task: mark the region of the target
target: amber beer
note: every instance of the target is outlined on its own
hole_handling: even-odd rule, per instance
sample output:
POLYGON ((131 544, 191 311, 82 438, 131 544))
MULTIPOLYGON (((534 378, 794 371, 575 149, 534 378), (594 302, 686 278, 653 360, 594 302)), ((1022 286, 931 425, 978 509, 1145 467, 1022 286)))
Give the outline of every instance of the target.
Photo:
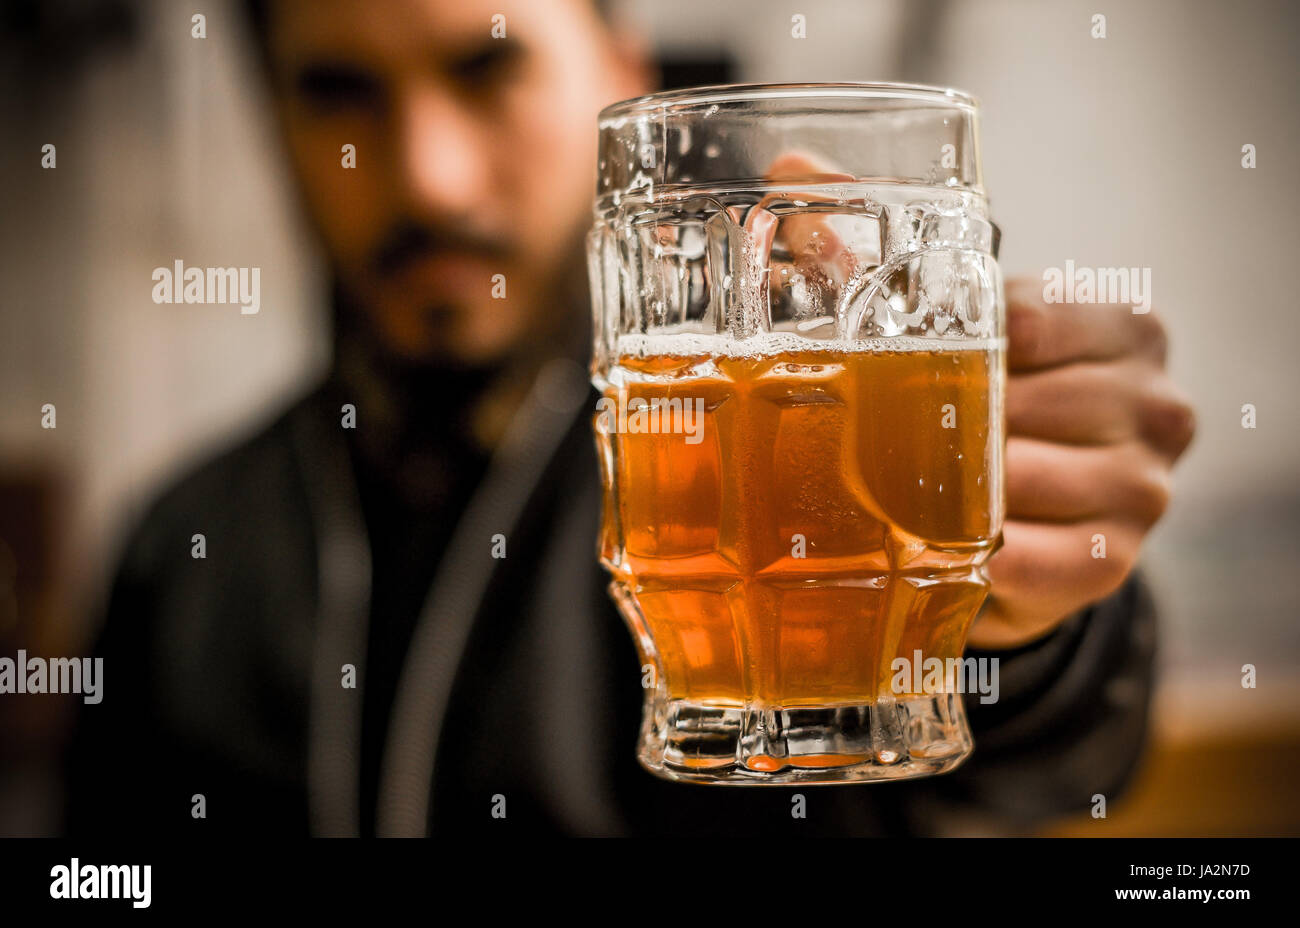
MULTIPOLYGON (((989 590, 982 567, 996 543, 1000 524, 997 354, 966 341, 946 351, 919 340, 910 348, 855 343, 851 349, 696 355, 646 354, 620 357, 595 422, 607 493, 600 551, 646 664, 662 675, 661 698, 698 707, 855 707, 919 695, 898 687, 891 666, 896 657, 958 658, 969 626, 989 590), (661 410, 654 433, 614 410, 661 410), (694 409, 704 411, 699 424, 688 421, 694 409)), ((817 752, 788 762, 818 767, 829 759, 817 752)), ((776 763, 759 756, 750 766, 776 763)))

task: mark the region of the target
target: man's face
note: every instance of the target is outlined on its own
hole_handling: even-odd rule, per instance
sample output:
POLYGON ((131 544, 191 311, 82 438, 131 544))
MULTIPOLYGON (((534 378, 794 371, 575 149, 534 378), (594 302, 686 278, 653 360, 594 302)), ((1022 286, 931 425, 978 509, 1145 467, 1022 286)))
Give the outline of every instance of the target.
POLYGON ((648 91, 642 59, 615 43, 587 0, 272 0, 268 39, 276 91, 292 157, 310 210, 345 294, 389 355, 410 361, 476 365, 500 360, 542 328, 555 275, 571 263, 575 238, 588 219, 594 183, 595 117, 602 105, 648 91), (343 145, 355 145, 355 168, 343 167, 343 145), (503 275, 506 299, 494 299, 494 275, 503 275))

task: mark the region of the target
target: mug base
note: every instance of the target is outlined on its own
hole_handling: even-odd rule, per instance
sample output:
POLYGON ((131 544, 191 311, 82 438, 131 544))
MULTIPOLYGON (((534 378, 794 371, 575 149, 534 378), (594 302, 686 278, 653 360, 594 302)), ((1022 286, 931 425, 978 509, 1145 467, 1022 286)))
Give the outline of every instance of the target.
POLYGON ((961 694, 926 694, 847 705, 778 707, 716 705, 672 698, 647 707, 638 754, 641 765, 656 776, 673 781, 723 785, 805 785, 838 784, 919 778, 955 770, 974 749, 961 694))

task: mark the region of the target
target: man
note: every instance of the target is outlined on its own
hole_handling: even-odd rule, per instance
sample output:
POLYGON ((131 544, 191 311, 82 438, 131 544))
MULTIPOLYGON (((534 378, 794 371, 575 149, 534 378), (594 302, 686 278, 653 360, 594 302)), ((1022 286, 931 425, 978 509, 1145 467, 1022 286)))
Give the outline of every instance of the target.
POLYGON ((335 361, 328 380, 252 438, 180 482, 150 512, 129 543, 109 607, 101 651, 115 684, 102 705, 86 710, 71 762, 71 828, 383 834, 526 832, 577 834, 877 834, 934 832, 962 813, 991 815, 1006 828, 1075 809, 1121 788, 1140 750, 1150 686, 1153 620, 1146 592, 1131 573, 1142 537, 1167 503, 1169 469, 1191 438, 1191 414, 1163 375, 1164 333, 1153 317, 1099 306, 1085 320, 1070 307, 1045 306, 1033 281, 1010 284, 1006 546, 991 561, 994 594, 969 643, 1002 659, 1000 702, 970 705, 978 749, 963 769, 926 781, 815 790, 806 819, 791 819, 789 789, 723 790, 661 782, 638 768, 633 753, 642 699, 635 650, 606 596, 593 550, 600 501, 583 370, 588 335, 580 242, 591 215, 595 114, 602 105, 651 90, 644 52, 607 24, 590 0, 503 3, 498 0, 272 0, 251 4, 290 157, 337 282, 335 361), (1106 534, 1107 558, 1092 558, 1090 538, 1106 534), (191 557, 193 534, 205 534, 207 558, 191 557), (355 168, 341 168, 342 145, 355 145, 355 168), (503 275, 508 299, 492 298, 495 274, 503 275), (494 539, 504 539, 508 557, 492 557, 494 539))

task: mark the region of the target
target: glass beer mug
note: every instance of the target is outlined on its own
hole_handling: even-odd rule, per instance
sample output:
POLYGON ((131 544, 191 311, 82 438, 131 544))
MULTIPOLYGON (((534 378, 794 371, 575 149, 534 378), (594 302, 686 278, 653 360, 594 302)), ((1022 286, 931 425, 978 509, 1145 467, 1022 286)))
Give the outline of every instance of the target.
POLYGON ((953 769, 974 747, 961 697, 965 635, 989 590, 985 564, 999 544, 1003 516, 1004 354, 1002 285, 979 165, 976 102, 953 90, 886 84, 733 85, 662 93, 612 105, 599 115, 599 184, 588 248, 594 315, 593 381, 601 392, 594 424, 605 494, 599 555, 642 660, 645 706, 638 752, 643 767, 668 779, 729 784, 852 782, 925 776, 953 769))

